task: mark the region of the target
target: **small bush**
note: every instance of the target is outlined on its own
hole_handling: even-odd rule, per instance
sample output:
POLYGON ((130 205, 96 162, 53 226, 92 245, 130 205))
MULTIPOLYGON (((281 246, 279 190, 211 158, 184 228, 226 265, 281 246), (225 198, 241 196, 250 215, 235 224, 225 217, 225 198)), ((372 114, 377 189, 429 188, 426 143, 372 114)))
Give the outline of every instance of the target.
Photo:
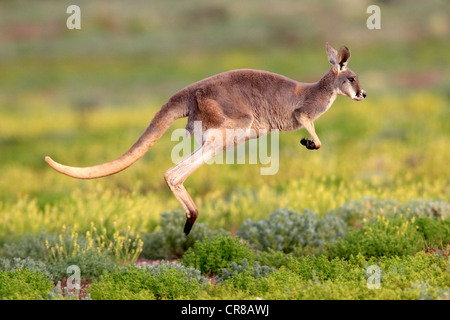
MULTIPOLYGON (((46 299, 47 300, 92 300, 89 293, 85 296, 81 296, 79 291, 81 290, 77 289, 70 291, 66 285, 63 290, 61 287, 61 281, 58 281, 56 287, 55 287, 49 292, 47 292, 46 299)), ((44 300, 43 296, 39 296, 39 300, 44 300)))
POLYGON ((297 292, 302 291, 301 278, 293 272, 284 268, 280 268, 282 269, 271 272, 264 277, 254 278, 251 271, 245 269, 243 272, 218 283, 218 285, 214 287, 210 294, 212 296, 221 299, 265 299, 276 300, 297 299, 297 292))
POLYGON ((427 245, 441 244, 445 245, 450 243, 450 220, 438 219, 434 219, 427 216, 423 216, 416 219, 412 219, 412 222, 417 226, 417 230, 423 234, 425 240, 427 245))
POLYGON ((81 274, 80 275, 82 279, 89 280, 91 281, 97 279, 105 271, 112 271, 118 264, 112 260, 110 256, 106 253, 99 252, 95 250, 87 250, 87 251, 71 256, 62 257, 56 260, 47 262, 47 268, 56 280, 61 280, 71 275, 71 274, 67 273, 67 268, 72 265, 77 265, 80 269, 81 274))
POLYGON ((28 269, 17 269, 13 271, 8 271, 0 270, 0 298, 3 298, 13 300, 37 300, 39 297, 44 295, 52 289, 54 285, 50 279, 40 271, 32 271, 28 269))
POLYGON ((220 276, 223 268, 228 268, 233 261, 242 261, 242 259, 247 258, 250 262, 254 262, 255 253, 249 248, 247 243, 243 243, 236 237, 234 238, 228 235, 220 234, 212 238, 196 242, 193 247, 188 250, 183 257, 183 264, 199 269, 204 274, 212 274, 220 276))
POLYGON ((76 265, 80 268, 82 278, 91 280, 96 279, 102 274, 104 270, 113 270, 117 263, 113 260, 109 251, 105 249, 103 252, 85 237, 83 237, 67 230, 61 234, 42 232, 36 235, 24 235, 18 242, 5 245, 4 252, 5 258, 10 259, 18 258, 25 259, 29 258, 35 261, 40 261, 45 264, 46 270, 50 273, 53 280, 61 280, 68 276, 67 269, 70 265, 76 265))
POLYGON ((450 204, 442 200, 413 200, 401 205, 400 206, 400 213, 404 213, 409 219, 415 216, 419 217, 423 216, 439 220, 450 219, 450 204))
POLYGON ((112 272, 108 272, 101 276, 99 280, 93 283, 88 290, 93 300, 109 300, 130 299, 134 300, 145 299, 192 299, 197 297, 201 291, 201 286, 197 279, 198 275, 193 275, 192 270, 164 264, 159 266, 139 268, 135 265, 130 265, 121 268, 117 268, 112 272))
POLYGON ((253 299, 258 297, 262 299, 283 299, 334 300, 338 299, 355 300, 368 300, 381 299, 385 300, 424 299, 448 299, 450 277, 448 259, 440 255, 432 255, 419 252, 413 256, 368 258, 359 254, 348 259, 338 258, 330 259, 324 256, 302 257, 297 258, 290 256, 286 265, 264 277, 255 279, 248 270, 218 283, 209 293, 211 297, 222 299, 253 299), (374 274, 369 271, 368 267, 378 267, 380 271, 380 289, 370 289, 368 285, 372 280, 368 278, 374 274))
POLYGON ((248 271, 249 275, 256 279, 261 278, 259 277, 264 277, 276 269, 266 266, 261 266, 256 260, 251 268, 248 261, 245 257, 240 265, 233 261, 229 269, 225 268, 222 271, 222 277, 216 277, 216 282, 222 281, 243 273, 248 271))
POLYGON ((296 211, 287 209, 279 209, 271 214, 269 218, 254 222, 250 219, 246 220, 237 234, 248 241, 255 249, 262 250, 266 250, 270 249, 282 251, 286 253, 292 252, 296 247, 307 248, 319 248, 325 243, 335 241, 340 238, 345 234, 345 224, 340 218, 330 215, 328 215, 323 218, 319 218, 318 214, 306 209, 302 215, 296 211))
POLYGON ((352 200, 334 210, 329 210, 327 214, 336 216, 342 218, 349 226, 360 227, 363 219, 369 220, 374 219, 379 215, 383 215, 389 218, 404 217, 411 219, 414 217, 428 217, 438 220, 450 218, 450 204, 441 200, 414 200, 404 203, 400 203, 396 200, 384 199, 378 199, 370 197, 365 197, 358 200, 352 200))
POLYGON ((358 258, 348 261, 341 258, 336 258, 330 259, 323 255, 318 256, 290 258, 286 266, 287 269, 294 272, 306 281, 312 281, 313 283, 317 283, 328 280, 334 280, 339 279, 349 281, 356 280, 362 277, 362 270, 359 264, 362 261, 366 261, 362 255, 357 255, 358 258))
POLYGON ((420 281, 412 282, 411 286, 410 291, 419 291, 419 299, 422 300, 449 300, 450 298, 450 288, 448 287, 443 288, 435 286, 434 287, 430 285, 428 280, 422 281, 424 280, 420 281))
POLYGON ((143 239, 144 243, 142 257, 149 259, 173 259, 180 258, 187 250, 193 246, 195 242, 214 236, 217 232, 209 230, 205 223, 196 223, 194 228, 188 236, 185 236, 183 229, 186 218, 185 213, 179 210, 169 212, 165 212, 161 214, 160 228, 153 232, 146 235, 143 239))
POLYGON ((218 285, 223 287, 229 290, 237 289, 241 291, 248 292, 252 294, 259 294, 257 290, 260 290, 261 283, 259 280, 268 276, 277 270, 267 266, 261 266, 256 260, 253 264, 253 267, 250 267, 248 260, 244 258, 239 266, 236 262, 232 262, 230 267, 222 269, 222 276, 220 277, 216 276, 215 280, 218 285))
POLYGON ((48 271, 45 264, 41 261, 36 261, 28 257, 24 259, 20 258, 6 259, 0 259, 0 269, 6 271, 10 271, 12 272, 19 269, 24 270, 22 269, 27 269, 31 271, 39 271, 50 278, 52 277, 48 271))
POLYGON ((282 251, 277 251, 269 248, 267 251, 261 251, 257 253, 257 257, 255 259, 263 265, 277 269, 278 269, 282 266, 286 266, 289 261, 290 257, 293 254, 286 254, 282 251))
POLYGON ((175 269, 179 272, 186 275, 189 281, 196 280, 200 284, 204 284, 209 282, 209 279, 201 275, 201 273, 199 270, 192 267, 187 267, 181 264, 173 263, 168 262, 163 260, 159 264, 151 265, 144 265, 140 268, 147 270, 151 275, 159 276, 167 270, 170 269, 175 269))
POLYGON ((378 199, 370 197, 364 197, 358 200, 353 200, 349 201, 343 205, 333 210, 329 210, 326 214, 337 216, 344 220, 347 225, 354 227, 360 227, 363 220, 366 219, 366 220, 375 218, 377 215, 389 213, 392 214, 396 213, 399 209, 399 205, 396 200, 382 199, 378 199))
POLYGON ((355 256, 359 253, 367 257, 396 256, 402 256, 411 255, 417 252, 423 248, 423 241, 421 233, 416 230, 416 226, 408 220, 404 218, 389 219, 384 216, 378 215, 376 221, 362 222, 365 224, 359 229, 353 230, 347 233, 344 239, 328 246, 327 254, 331 257, 340 257, 348 259, 351 255, 355 256))
POLYGON ((49 253, 47 248, 46 243, 52 244, 58 242, 58 235, 55 233, 48 233, 45 231, 40 232, 42 233, 34 234, 22 235, 19 241, 14 242, 5 244, 3 249, 2 254, 5 258, 11 258, 9 259, 18 258, 25 258, 29 257, 34 260, 44 261, 44 262, 49 260, 49 253))
POLYGON ((142 240, 134 234, 130 227, 124 230, 114 232, 110 237, 105 227, 99 232, 95 226, 91 225, 91 229, 84 234, 79 234, 76 228, 72 228, 63 226, 60 233, 48 233, 45 230, 37 234, 22 235, 19 241, 4 245, 3 252, 3 256, 10 258, 19 257, 24 258, 28 256, 36 260, 46 261, 57 260, 64 257, 73 256, 91 250, 100 252, 109 255, 111 259, 117 262, 127 263, 136 261, 142 250, 142 240))

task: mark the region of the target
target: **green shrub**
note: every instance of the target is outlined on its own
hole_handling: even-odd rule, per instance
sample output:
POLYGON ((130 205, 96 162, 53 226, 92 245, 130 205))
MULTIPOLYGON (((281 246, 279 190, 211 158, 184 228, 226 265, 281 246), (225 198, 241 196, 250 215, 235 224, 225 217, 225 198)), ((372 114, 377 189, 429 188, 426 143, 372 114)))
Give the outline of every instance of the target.
POLYGON ((242 259, 247 258, 250 262, 254 262, 255 253, 249 248, 247 243, 241 242, 239 238, 220 234, 212 238, 196 242, 193 247, 188 250, 183 257, 183 264, 199 269, 204 274, 211 274, 220 276, 223 268, 228 268, 233 261, 242 261, 242 259))
POLYGON ((412 220, 414 224, 418 227, 417 230, 423 234, 425 240, 427 245, 441 244, 445 245, 450 243, 450 220, 438 219, 434 219, 427 216, 423 216, 412 220))
POLYGON ((115 282, 112 277, 105 277, 102 282, 94 283, 89 289, 89 293, 93 300, 155 300, 155 296, 153 294, 150 290, 142 289, 138 291, 133 288, 127 284, 119 283, 115 282))
MULTIPOLYGON (((80 297, 80 293, 79 289, 75 289, 74 291, 69 291, 68 286, 64 287, 64 291, 61 287, 61 283, 62 282, 58 281, 56 287, 55 287, 49 292, 47 292, 46 299, 47 300, 92 300, 90 296, 90 294, 88 294, 84 297, 80 297)), ((39 296, 39 300, 44 300, 42 296, 39 296)))
POLYGON ((193 246, 195 242, 214 236, 217 232, 209 230, 206 224, 202 223, 197 223, 188 236, 185 236, 183 229, 186 218, 185 213, 179 210, 161 213, 161 220, 159 228, 155 231, 144 236, 143 240, 144 242, 142 257, 149 259, 171 259, 180 258, 187 250, 193 246))
POLYGON ((209 293, 211 297, 222 299, 287 299, 334 299, 372 300, 377 299, 391 300, 418 299, 448 299, 450 284, 449 262, 447 258, 440 255, 432 255, 419 252, 415 256, 392 257, 365 257, 359 254, 348 259, 338 258, 330 259, 324 256, 302 257, 296 258, 290 255, 288 264, 264 277, 255 279, 248 270, 218 283, 209 293), (370 289, 367 284, 371 283, 369 267, 378 267, 380 271, 380 289, 370 289))
POLYGON ((399 205, 396 200, 383 199, 379 199, 371 197, 364 197, 358 200, 351 200, 335 209, 327 211, 327 214, 337 216, 344 220, 347 225, 354 227, 360 227, 363 219, 367 219, 366 220, 375 218, 377 215, 390 213, 390 215, 398 211, 399 205))
POLYGON ((186 275, 189 281, 196 280, 200 284, 205 284, 209 282, 209 278, 202 276, 200 270, 196 269, 192 267, 187 267, 181 264, 173 263, 162 260, 159 264, 151 265, 147 264, 142 266, 141 268, 147 270, 151 275, 159 276, 167 270, 170 269, 175 269, 179 272, 186 275))
POLYGON ((259 251, 257 254, 256 260, 263 265, 277 269, 278 269, 282 266, 286 266, 290 259, 292 255, 291 253, 287 254, 286 254, 282 251, 277 251, 270 248, 268 250, 264 251, 259 251))
POLYGON ((443 288, 436 286, 432 286, 430 285, 428 280, 424 280, 426 281, 417 281, 412 283, 410 291, 419 291, 419 299, 422 300, 449 300, 450 298, 450 288, 448 287, 443 288))
POLYGON ((408 220, 404 218, 395 218, 389 219, 384 216, 378 215, 375 221, 363 221, 363 226, 359 229, 350 231, 346 234, 345 238, 333 244, 327 245, 327 255, 331 257, 340 257, 348 259, 351 255, 355 256, 359 253, 367 257, 396 256, 402 256, 411 255, 417 252, 423 248, 423 241, 422 234, 416 230, 416 226, 408 220))
POLYGON ((252 276, 252 272, 248 270, 244 270, 243 272, 218 283, 211 291, 210 295, 215 298, 222 299, 267 299, 274 300, 297 299, 298 294, 302 289, 301 281, 300 277, 293 272, 283 267, 279 270, 270 273, 263 277, 256 278, 252 276))
POLYGON ((46 275, 39 271, 32 271, 28 269, 17 269, 14 271, 8 271, 0 270, 0 298, 15 300, 34 300, 40 298, 38 297, 44 295, 52 289, 54 285, 46 275))
POLYGON ((93 283, 88 290, 93 300, 109 300, 130 299, 134 300, 143 299, 192 299, 197 297, 200 293, 202 288, 197 279, 197 275, 193 275, 191 270, 173 266, 166 265, 140 268, 135 265, 130 265, 121 268, 117 268, 111 272, 107 272, 101 276, 99 280, 93 283))
POLYGON ((272 249, 288 253, 293 251, 297 247, 304 248, 319 248, 325 243, 335 241, 340 238, 345 234, 345 225, 341 218, 330 215, 320 218, 318 214, 306 209, 301 215, 297 211, 286 209, 280 209, 272 213, 269 218, 254 222, 250 219, 246 220, 237 234, 248 241, 255 249, 262 250, 272 249))
POLYGON ((222 277, 216 276, 216 282, 224 281, 230 278, 239 275, 237 274, 247 273, 254 278, 257 279, 261 277, 264 277, 276 269, 266 266, 261 266, 256 260, 251 268, 248 261, 245 257, 240 265, 233 261, 231 264, 229 269, 225 268, 222 271, 222 277))
POLYGON ((56 260, 46 262, 47 268, 56 280, 61 280, 71 275, 72 274, 67 273, 67 268, 72 265, 77 265, 80 269, 80 275, 82 279, 89 280, 91 281, 97 279, 105 271, 112 271, 117 265, 107 253, 98 252, 97 250, 87 250, 87 251, 78 253, 73 256, 67 256, 59 258, 56 260))
POLYGON ((388 199, 378 199, 370 197, 365 197, 358 200, 352 200, 334 210, 329 210, 327 214, 342 218, 348 225, 359 227, 363 219, 369 220, 371 219, 375 219, 377 215, 383 215, 389 218, 393 218, 401 216, 410 219, 414 217, 427 217, 439 220, 450 218, 450 204, 442 200, 413 200, 404 203, 400 203, 396 200, 388 199))
POLYGON ((31 271, 39 271, 50 278, 52 277, 48 271, 45 264, 41 261, 36 261, 28 257, 24 259, 20 258, 7 259, 7 258, 0 259, 0 269, 6 271, 14 271, 18 269, 27 269, 31 271))
POLYGON ((46 243, 53 244, 58 243, 58 235, 55 233, 47 233, 45 230, 40 233, 36 234, 32 234, 22 235, 19 241, 14 242, 5 244, 2 251, 2 255, 6 258, 21 258, 25 259, 25 258, 29 257, 35 260, 46 261, 50 258, 46 243))
POLYGON ((230 291, 231 297, 224 297, 227 299, 239 299, 240 297, 233 296, 237 294, 236 290, 252 295, 259 295, 265 290, 260 287, 264 287, 264 283, 260 282, 259 280, 268 276, 277 271, 273 268, 266 266, 261 266, 256 260, 251 268, 248 261, 245 257, 239 265, 233 261, 229 268, 223 268, 221 277, 216 276, 215 281, 216 279, 217 287, 223 287, 226 291, 230 291))
POLYGON ((113 270, 117 264, 112 258, 108 251, 102 252, 84 236, 76 236, 72 233, 67 231, 60 234, 43 232, 35 235, 25 235, 17 242, 9 244, 5 244, 3 252, 5 258, 10 259, 19 258, 24 259, 29 258, 36 261, 40 261, 45 264, 46 269, 55 281, 68 277, 67 268, 71 265, 76 265, 81 269, 81 278, 92 280, 96 279, 102 274, 104 270, 113 270))
POLYGON ((352 281, 358 279, 362 279, 362 270, 359 264, 361 261, 365 261, 363 257, 359 254, 357 259, 351 259, 350 261, 340 258, 336 258, 330 259, 323 255, 318 256, 304 257, 291 257, 286 265, 286 268, 294 272, 304 280, 316 283, 328 280, 334 280, 339 279, 348 281, 352 281))
POLYGON ((424 216, 440 220, 441 219, 450 219, 450 204, 442 200, 413 200, 401 205, 400 206, 400 213, 404 213, 409 219, 415 216, 420 217, 424 216))

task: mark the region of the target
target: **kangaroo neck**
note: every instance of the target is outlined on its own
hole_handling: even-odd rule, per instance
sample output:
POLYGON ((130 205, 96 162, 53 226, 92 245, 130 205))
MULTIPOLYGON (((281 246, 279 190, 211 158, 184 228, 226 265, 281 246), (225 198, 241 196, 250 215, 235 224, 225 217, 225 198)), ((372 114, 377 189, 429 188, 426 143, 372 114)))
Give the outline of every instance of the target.
POLYGON ((297 110, 302 113, 306 115, 310 120, 315 120, 321 115, 329 109, 335 100, 338 94, 335 84, 336 79, 336 75, 331 69, 318 81, 314 83, 305 84, 304 88, 304 93, 299 101, 297 110))
POLYGON ((337 95, 337 93, 336 84, 335 84, 337 76, 332 67, 319 81, 314 84, 316 88, 317 91, 321 93, 325 99, 325 97, 331 98, 334 97, 333 102, 337 95))
POLYGON ((332 68, 317 82, 313 85, 315 90, 313 90, 317 95, 316 100, 314 104, 316 109, 316 114, 314 118, 319 116, 323 113, 327 111, 331 106, 337 97, 338 91, 335 84, 336 82, 336 74, 332 68))

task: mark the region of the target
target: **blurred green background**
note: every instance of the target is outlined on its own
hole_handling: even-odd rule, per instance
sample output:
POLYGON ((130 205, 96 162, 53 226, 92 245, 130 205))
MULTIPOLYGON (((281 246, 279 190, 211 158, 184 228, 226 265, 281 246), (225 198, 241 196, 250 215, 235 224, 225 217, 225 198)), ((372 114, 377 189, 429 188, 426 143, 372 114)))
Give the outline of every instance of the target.
MULTIPOLYGON (((134 228, 148 230, 154 227, 162 211, 182 208, 165 185, 163 173, 172 166, 170 151, 177 142, 170 141, 171 130, 134 166, 117 175, 94 181, 78 181, 56 173, 45 164, 44 155, 50 155, 57 161, 70 165, 85 166, 112 160, 127 150, 145 129, 155 112, 174 93, 193 82, 220 72, 240 68, 262 69, 281 74, 303 82, 317 81, 330 68, 325 51, 326 41, 337 48, 347 45, 353 54, 348 66, 358 74, 369 98, 358 103, 340 96, 329 111, 316 121, 316 130, 324 145, 318 152, 308 151, 298 143, 308 133, 304 130, 280 134, 280 170, 276 176, 260 176, 260 165, 214 165, 202 167, 184 183, 199 206, 200 220, 232 231, 238 229, 244 219, 267 217, 272 210, 285 206, 300 210, 306 208, 322 212, 361 197, 391 198, 403 201, 419 198, 449 199, 450 85, 450 4, 447 0, 419 1, 330 1, 259 0, 199 1, 158 0, 144 1, 38 1, 2 0, 0 6, 0 240, 42 228, 57 229, 62 223, 76 223, 87 228, 90 222, 109 227, 132 224, 134 228), (81 30, 68 30, 66 9, 71 3, 81 7, 81 30), (381 30, 369 30, 365 23, 370 16, 365 9, 373 3, 381 8, 381 30)), ((186 119, 174 122, 173 128, 183 127, 186 119)))

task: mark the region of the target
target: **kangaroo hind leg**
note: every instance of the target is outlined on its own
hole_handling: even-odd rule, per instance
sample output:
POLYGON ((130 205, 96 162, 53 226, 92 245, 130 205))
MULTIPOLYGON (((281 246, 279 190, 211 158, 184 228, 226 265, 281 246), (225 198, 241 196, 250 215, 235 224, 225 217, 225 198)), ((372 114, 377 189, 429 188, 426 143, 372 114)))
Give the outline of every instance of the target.
POLYGON ((239 144, 245 142, 247 134, 245 130, 240 130, 237 135, 227 136, 227 129, 213 129, 210 134, 207 134, 204 141, 201 146, 189 156, 173 167, 166 172, 165 177, 167 184, 186 212, 187 219, 184 229, 184 233, 188 235, 198 216, 198 211, 191 197, 183 185, 184 181, 197 169, 220 152, 229 148, 233 148, 239 144))
POLYGON ((214 141, 208 140, 199 148, 189 156, 173 167, 168 170, 165 174, 165 179, 172 192, 181 204, 186 213, 187 220, 184 229, 185 235, 188 235, 198 216, 198 211, 194 202, 182 183, 197 169, 216 154, 221 151, 223 147, 221 141, 214 141))

